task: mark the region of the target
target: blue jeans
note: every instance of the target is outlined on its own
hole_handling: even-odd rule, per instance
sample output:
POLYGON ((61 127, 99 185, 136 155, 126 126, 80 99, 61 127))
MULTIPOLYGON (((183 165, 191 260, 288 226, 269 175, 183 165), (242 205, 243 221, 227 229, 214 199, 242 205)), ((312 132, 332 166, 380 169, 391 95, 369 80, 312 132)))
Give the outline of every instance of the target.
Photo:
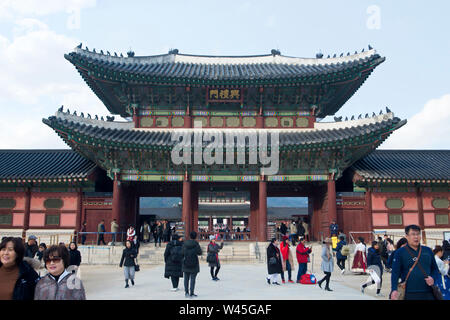
MULTIPOLYGON (((291 274, 291 269, 292 271, 291 266, 289 260, 286 260, 286 269, 288 273, 288 279, 290 280, 292 279, 291 274)), ((283 281, 285 280, 284 275, 284 270, 281 274, 281 277, 283 281)))
POLYGON ((297 282, 300 281, 301 276, 307 272, 307 263, 300 263, 298 267, 297 282))

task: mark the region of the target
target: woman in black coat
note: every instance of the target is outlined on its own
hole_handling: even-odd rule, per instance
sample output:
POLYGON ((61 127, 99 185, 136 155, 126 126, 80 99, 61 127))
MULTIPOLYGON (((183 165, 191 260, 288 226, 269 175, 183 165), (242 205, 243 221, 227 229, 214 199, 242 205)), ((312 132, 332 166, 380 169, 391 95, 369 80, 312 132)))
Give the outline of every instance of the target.
POLYGON ((266 277, 268 284, 272 284, 281 285, 278 281, 278 275, 282 273, 281 253, 278 247, 278 243, 276 239, 272 237, 271 242, 267 248, 267 257, 268 277, 266 277))
POLYGON ((124 273, 126 285, 125 288, 129 288, 128 280, 131 280, 132 285, 136 284, 135 283, 134 281, 135 273, 135 267, 136 265, 135 260, 137 257, 137 253, 136 249, 132 246, 132 242, 128 239, 126 242, 126 247, 123 251, 119 266, 124 268, 124 273))
POLYGON ((70 255, 69 266, 72 266, 72 272, 76 272, 81 263, 81 256, 80 252, 77 248, 77 244, 75 242, 71 242, 69 246, 69 253, 70 255))
POLYGON ((172 282, 172 287, 173 285, 172 291, 178 291, 179 278, 183 277, 182 266, 183 258, 183 254, 182 250, 183 242, 179 241, 179 236, 175 233, 172 238, 172 241, 167 244, 164 254, 165 268, 164 278, 170 278, 172 282))

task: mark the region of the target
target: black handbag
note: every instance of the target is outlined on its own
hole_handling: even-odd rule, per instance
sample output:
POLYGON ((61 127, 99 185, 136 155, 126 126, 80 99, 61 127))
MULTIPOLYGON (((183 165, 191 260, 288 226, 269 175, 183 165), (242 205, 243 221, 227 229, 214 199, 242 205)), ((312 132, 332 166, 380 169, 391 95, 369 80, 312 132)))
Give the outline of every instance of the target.
POLYGON ((216 261, 216 259, 215 254, 208 254, 206 260, 209 263, 215 263, 216 261))
POLYGON ((135 271, 136 272, 140 271, 140 267, 138 263, 137 264, 137 259, 136 257, 135 271))

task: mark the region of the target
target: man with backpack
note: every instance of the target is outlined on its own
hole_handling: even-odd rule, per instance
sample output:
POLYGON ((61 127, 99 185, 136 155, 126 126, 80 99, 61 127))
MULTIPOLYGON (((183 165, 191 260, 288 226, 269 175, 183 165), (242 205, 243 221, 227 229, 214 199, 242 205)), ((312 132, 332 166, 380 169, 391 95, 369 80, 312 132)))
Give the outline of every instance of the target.
POLYGON ((341 275, 345 273, 345 262, 349 253, 349 247, 348 247, 344 237, 340 235, 339 240, 340 240, 337 244, 335 251, 336 251, 336 256, 337 264, 341 271, 341 275))
POLYGON ((167 244, 164 254, 165 268, 164 278, 170 278, 172 282, 172 287, 171 291, 178 291, 179 278, 183 276, 182 268, 183 256, 183 242, 181 242, 178 234, 174 234, 171 241, 167 244))
POLYGON ((182 247, 183 258, 182 269, 184 276, 185 297, 198 297, 194 293, 195 285, 195 281, 196 277, 200 270, 198 256, 202 255, 202 250, 198 242, 196 241, 197 233, 193 230, 189 235, 190 239, 185 241, 182 247))

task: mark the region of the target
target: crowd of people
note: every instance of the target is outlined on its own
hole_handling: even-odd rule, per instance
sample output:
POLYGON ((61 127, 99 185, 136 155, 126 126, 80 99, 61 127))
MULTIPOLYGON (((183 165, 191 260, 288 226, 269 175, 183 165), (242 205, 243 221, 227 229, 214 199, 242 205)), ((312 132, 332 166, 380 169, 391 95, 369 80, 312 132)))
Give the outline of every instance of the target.
POLYGON ((86 296, 82 281, 77 275, 78 268, 81 263, 81 255, 75 242, 71 242, 67 247, 63 242, 56 245, 52 245, 47 247, 45 243, 37 244, 37 238, 31 234, 25 244, 21 238, 15 237, 3 237, 0 246, 0 300, 85 300, 86 296))
MULTIPOLYGON (((421 229, 415 225, 405 227, 405 237, 400 238, 394 247, 392 240, 386 235, 378 238, 367 245, 364 238, 360 237, 353 253, 353 261, 350 270, 355 274, 369 275, 360 287, 363 294, 368 286, 376 285, 376 295, 381 296, 383 278, 387 272, 391 274, 391 287, 389 299, 421 300, 450 299, 449 291, 450 287, 449 272, 450 246, 447 240, 433 249, 420 244, 421 240, 421 229)), ((25 244, 21 238, 3 237, 0 247, 0 299, 29 300, 81 300, 86 299, 83 285, 77 274, 82 258, 76 243, 72 241, 67 247, 64 243, 48 246, 43 242, 38 245, 36 236, 31 235, 25 244)), ((321 270, 324 274, 323 278, 317 281, 314 275, 307 273, 312 248, 307 245, 307 239, 304 230, 299 230, 304 236, 297 236, 298 229, 290 227, 290 232, 285 231, 280 242, 276 237, 272 238, 267 248, 267 275, 266 280, 269 285, 281 285, 286 283, 315 284, 327 291, 333 291, 330 287, 330 280, 333 273, 335 261, 342 274, 346 271, 345 264, 350 255, 350 248, 344 235, 339 233, 337 227, 330 228, 330 235, 338 237, 338 242, 334 243, 332 237, 325 239, 322 244, 321 255, 321 270), (297 262, 297 277, 293 277, 295 267, 293 251, 297 262)), ((196 277, 200 271, 199 257, 203 254, 197 239, 197 233, 193 230, 189 235, 189 239, 184 240, 176 233, 172 234, 171 239, 166 238, 168 226, 167 221, 157 221, 154 228, 145 222, 141 229, 142 241, 149 241, 152 233, 156 244, 159 239, 168 240, 164 254, 165 269, 164 277, 171 280, 173 291, 179 291, 179 278, 184 278, 185 297, 192 298, 197 296, 195 292, 196 277)), ((139 252, 139 243, 135 228, 130 225, 119 265, 124 271, 125 289, 135 285, 135 273, 140 270, 137 259, 139 252)), ((223 239, 219 245, 217 235, 210 235, 207 248, 206 257, 212 281, 219 281, 218 273, 221 267, 219 253, 224 245, 223 239)), ((293 224, 299 226, 301 222, 293 224)))

